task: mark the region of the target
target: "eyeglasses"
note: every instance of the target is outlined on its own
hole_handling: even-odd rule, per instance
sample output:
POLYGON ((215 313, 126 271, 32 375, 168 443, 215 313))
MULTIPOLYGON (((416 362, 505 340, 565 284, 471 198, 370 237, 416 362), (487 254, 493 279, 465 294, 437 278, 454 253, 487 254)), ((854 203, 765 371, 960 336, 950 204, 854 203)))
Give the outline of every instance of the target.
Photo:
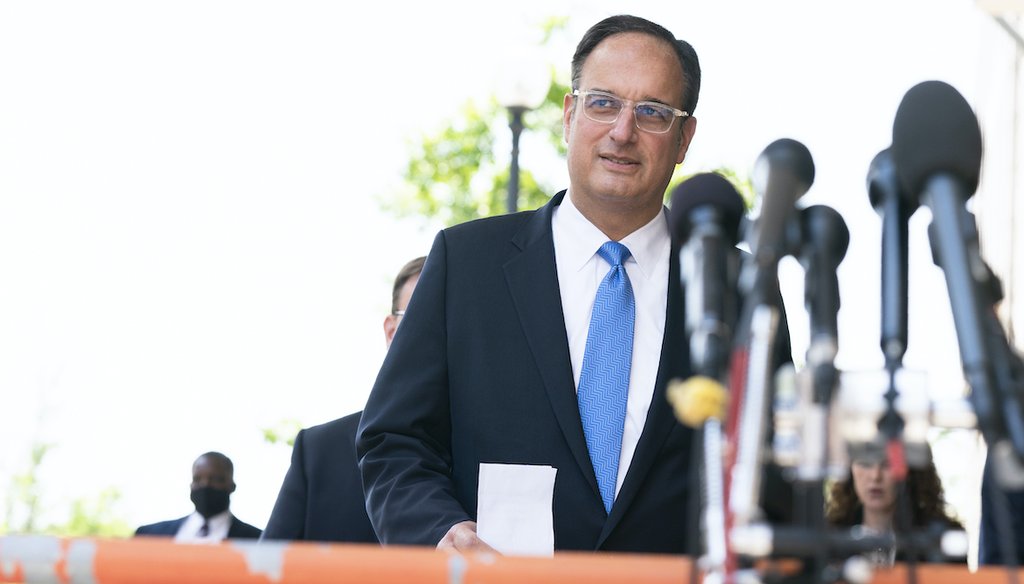
POLYGON ((675 119, 689 117, 688 113, 658 102, 646 101, 634 102, 605 92, 588 90, 582 91, 577 89, 571 94, 575 97, 583 96, 583 111, 586 117, 595 122, 609 124, 616 122, 624 107, 631 104, 634 114, 635 125, 638 129, 650 133, 661 134, 669 131, 673 124, 675 119))

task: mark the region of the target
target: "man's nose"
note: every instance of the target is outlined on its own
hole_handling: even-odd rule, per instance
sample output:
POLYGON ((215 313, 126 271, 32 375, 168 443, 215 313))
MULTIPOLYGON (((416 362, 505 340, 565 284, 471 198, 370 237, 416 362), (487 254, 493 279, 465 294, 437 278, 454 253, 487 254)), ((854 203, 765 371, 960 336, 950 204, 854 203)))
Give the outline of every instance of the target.
POLYGON ((614 123, 611 132, 612 137, 617 141, 626 142, 630 141, 637 130, 636 126, 635 109, 623 107, 614 123))

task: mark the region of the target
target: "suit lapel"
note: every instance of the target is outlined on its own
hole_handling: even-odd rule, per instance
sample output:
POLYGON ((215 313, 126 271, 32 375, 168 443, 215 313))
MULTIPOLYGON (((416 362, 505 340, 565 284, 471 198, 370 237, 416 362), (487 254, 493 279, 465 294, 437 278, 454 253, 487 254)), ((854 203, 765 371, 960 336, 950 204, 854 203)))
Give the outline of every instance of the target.
MULTIPOLYGON (((672 379, 690 370, 689 353, 685 338, 684 303, 676 250, 674 245, 670 254, 670 263, 665 330, 655 390, 644 427, 627 474, 617 496, 598 543, 599 548, 627 511, 672 430, 677 422, 666 397, 667 384, 672 379)), ((679 456, 689 456, 685 451, 679 456)))
POLYGON ((511 241, 521 252, 504 265, 507 282, 523 331, 535 360, 561 431, 577 463, 599 501, 600 495, 585 440, 577 402, 559 289, 551 226, 552 212, 564 197, 564 191, 554 196, 548 204, 538 210, 511 241))

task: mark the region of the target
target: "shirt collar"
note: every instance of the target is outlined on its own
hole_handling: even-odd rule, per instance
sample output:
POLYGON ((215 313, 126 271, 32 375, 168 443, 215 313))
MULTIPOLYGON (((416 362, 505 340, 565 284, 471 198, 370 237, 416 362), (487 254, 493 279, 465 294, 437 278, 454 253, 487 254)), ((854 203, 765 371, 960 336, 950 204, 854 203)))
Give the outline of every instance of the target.
POLYGON ((207 519, 196 511, 191 514, 198 520, 198 524, 201 525, 205 522, 208 524, 211 531, 216 527, 230 526, 232 516, 229 509, 218 514, 212 516, 207 519))
MULTIPOLYGON (((557 209, 554 219, 566 236, 563 241, 567 244, 566 249, 559 248, 560 254, 564 252, 567 265, 576 271, 582 270, 596 254, 599 247, 610 239, 588 220, 573 204, 570 191, 565 197, 557 209)), ((638 266, 643 277, 649 279, 656 273, 655 264, 664 254, 659 252, 671 244, 665 212, 659 214, 647 224, 620 240, 630 251, 630 257, 638 266)))

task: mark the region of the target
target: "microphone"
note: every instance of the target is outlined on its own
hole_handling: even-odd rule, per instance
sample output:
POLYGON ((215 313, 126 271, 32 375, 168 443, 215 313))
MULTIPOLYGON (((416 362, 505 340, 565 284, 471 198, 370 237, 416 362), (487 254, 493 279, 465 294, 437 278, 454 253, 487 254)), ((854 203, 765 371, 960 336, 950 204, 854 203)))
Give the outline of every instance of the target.
MULTIPOLYGON (((799 255, 799 260, 805 271, 805 305, 809 314, 810 342, 807 352, 807 367, 805 374, 810 376, 810 391, 805 392, 804 420, 801 439, 803 455, 797 469, 797 478, 803 481, 819 481, 825 477, 827 458, 837 458, 836 453, 840 449, 836 443, 837 433, 830 429, 829 415, 838 381, 838 372, 834 363, 838 350, 838 329, 837 318, 840 305, 840 298, 837 268, 844 258, 850 242, 849 230, 841 215, 830 206, 814 205, 801 210, 799 216, 803 243, 799 255)), ((808 496, 820 510, 820 488, 808 496)), ((833 468, 827 469, 832 475, 837 473, 833 460, 833 468)))
POLYGON ((809 365, 814 365, 810 358, 816 343, 825 342, 833 347, 822 356, 830 360, 835 357, 835 346, 838 341, 837 315, 840 305, 839 286, 836 271, 846 254, 850 240, 849 230, 841 215, 832 208, 824 205, 813 205, 800 211, 801 228, 804 244, 798 258, 805 270, 805 304, 808 308, 811 331, 811 348, 809 352, 809 365))
MULTIPOLYGON (((752 224, 749 240, 755 274, 763 275, 776 274, 778 260, 790 251, 790 241, 786 233, 789 220, 795 209, 795 202, 808 191, 814 179, 815 170, 810 152, 803 144, 795 140, 784 138, 770 143, 756 160, 752 179, 760 202, 760 214, 752 224)), ((757 281, 750 281, 749 285, 756 285, 757 281)), ((745 276, 754 279, 755 275, 745 276)))
POLYGON ((894 371, 900 367, 908 342, 908 249, 909 219, 920 204, 916 196, 912 196, 903 187, 898 176, 891 149, 887 148, 878 153, 868 166, 867 185, 870 202, 882 219, 881 254, 881 330, 880 342, 888 371, 894 371))
POLYGON ((686 297, 686 328, 690 337, 692 362, 696 373, 718 380, 722 379, 730 348, 732 327, 735 320, 735 285, 738 257, 739 225, 745 211, 744 201, 732 184, 718 173, 702 173, 693 176, 674 188, 671 200, 670 221, 672 232, 680 243, 679 259, 686 297))
POLYGON ((991 448, 1008 438, 1018 456, 1024 455, 1024 422, 1019 387, 999 383, 992 360, 1006 357, 997 353, 1006 340, 1002 330, 994 331, 986 320, 991 307, 982 302, 980 286, 975 276, 988 270, 980 256, 975 222, 965 205, 976 189, 979 181, 982 151, 981 133, 977 118, 963 96, 954 87, 939 81, 926 81, 911 88, 901 102, 894 120, 892 150, 900 181, 906 191, 930 208, 933 219, 928 231, 934 259, 944 272, 952 309, 964 375, 972 389, 970 398, 978 419, 980 429, 991 448))
POLYGON ((701 173, 690 178, 673 189, 670 217, 671 232, 679 243, 680 276, 685 285, 686 329, 690 337, 690 355, 695 375, 669 388, 669 397, 681 422, 701 429, 701 466, 703 510, 701 521, 706 549, 705 559, 709 573, 722 573, 728 570, 729 561, 722 452, 721 420, 724 416, 727 393, 724 383, 731 346, 731 333, 735 315, 739 225, 745 211, 744 200, 728 180, 716 173, 701 173))
POLYGON ((766 427, 773 376, 773 356, 782 307, 778 286, 778 261, 795 247, 799 234, 799 224, 791 220, 797 199, 807 193, 814 178, 814 165, 809 150, 798 141, 783 138, 769 144, 756 160, 753 177, 754 187, 760 199, 761 211, 750 227, 748 241, 751 247, 751 255, 740 276, 740 283, 745 296, 735 336, 730 386, 733 399, 730 403, 727 432, 735 447, 735 453, 730 455, 729 494, 728 503, 734 525, 745 525, 761 514, 758 506, 766 427))
POLYGON ((941 81, 926 81, 914 86, 906 93, 897 110, 893 128, 892 153, 903 188, 912 196, 935 195, 934 191, 945 188, 927 184, 941 177, 956 182, 956 196, 964 203, 978 187, 982 153, 981 133, 977 118, 964 98, 955 88, 941 81))

